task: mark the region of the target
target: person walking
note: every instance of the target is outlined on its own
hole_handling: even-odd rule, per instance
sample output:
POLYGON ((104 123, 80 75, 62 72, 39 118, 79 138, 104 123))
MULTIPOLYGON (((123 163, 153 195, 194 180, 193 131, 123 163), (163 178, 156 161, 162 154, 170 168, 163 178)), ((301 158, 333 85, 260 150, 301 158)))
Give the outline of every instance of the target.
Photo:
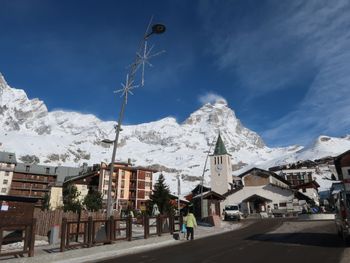
POLYGON ((189 212, 186 217, 185 221, 186 223, 187 239, 188 240, 189 240, 189 236, 190 237, 192 241, 194 238, 194 227, 197 227, 197 223, 195 218, 192 212, 189 212))

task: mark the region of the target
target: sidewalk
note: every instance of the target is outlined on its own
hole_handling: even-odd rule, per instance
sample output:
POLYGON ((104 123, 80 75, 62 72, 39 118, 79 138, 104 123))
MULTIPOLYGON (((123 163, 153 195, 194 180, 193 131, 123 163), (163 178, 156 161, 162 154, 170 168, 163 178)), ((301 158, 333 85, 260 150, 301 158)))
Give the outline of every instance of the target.
MULTIPOLYGON (((59 252, 59 246, 44 246, 36 247, 34 257, 30 258, 26 257, 22 258, 0 258, 0 262, 19 263, 19 262, 34 263, 41 263, 55 262, 66 263, 89 262, 95 262, 100 260, 129 254, 136 253, 159 248, 161 247, 179 244, 186 241, 185 240, 182 233, 180 240, 174 240, 172 236, 168 232, 160 237, 155 236, 148 239, 144 239, 134 240, 130 242, 126 241, 119 241, 110 245, 103 245, 90 248, 85 248, 70 250, 63 252, 59 252)), ((195 239, 201 238, 226 232, 235 230, 241 227, 245 223, 227 222, 222 222, 220 227, 216 227, 198 226, 195 230, 195 239)))

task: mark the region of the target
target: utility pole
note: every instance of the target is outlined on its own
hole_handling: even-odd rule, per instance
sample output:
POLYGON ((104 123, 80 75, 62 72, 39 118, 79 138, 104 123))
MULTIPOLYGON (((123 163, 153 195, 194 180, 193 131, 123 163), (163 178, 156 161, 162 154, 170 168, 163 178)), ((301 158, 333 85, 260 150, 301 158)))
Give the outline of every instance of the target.
MULTIPOLYGON (((113 179, 114 167, 115 160, 119 137, 120 131, 125 109, 127 102, 129 93, 133 96, 132 90, 138 87, 138 85, 134 85, 135 78, 137 72, 140 67, 142 68, 141 83, 142 88, 144 84, 144 69, 146 64, 150 65, 149 60, 153 57, 158 55, 164 52, 164 51, 159 52, 151 55, 152 47, 148 49, 147 42, 150 36, 154 34, 159 34, 164 33, 166 29, 164 25, 160 24, 154 24, 151 28, 152 18, 141 41, 138 51, 137 51, 135 60, 132 64, 129 71, 126 76, 125 84, 122 83, 122 89, 115 91, 122 93, 123 100, 120 111, 117 125, 116 130, 115 138, 113 142, 113 149, 110 167, 109 172, 108 191, 107 196, 107 217, 109 218, 112 214, 113 209, 112 194, 112 183, 113 179)), ((115 202, 118 206, 118 191, 119 185, 117 179, 116 181, 115 202)), ((118 176, 116 175, 116 180, 118 176)))
POLYGON ((201 181, 201 218, 203 218, 203 213, 204 215, 203 208, 203 189, 204 181, 204 177, 206 170, 207 163, 211 150, 212 146, 214 145, 215 139, 215 137, 210 145, 209 150, 205 153, 207 153, 203 169, 201 181))
POLYGON ((178 198, 177 202, 178 212, 180 216, 180 197, 181 191, 180 180, 180 176, 181 175, 177 174, 177 184, 178 182, 177 188, 177 192, 178 198))

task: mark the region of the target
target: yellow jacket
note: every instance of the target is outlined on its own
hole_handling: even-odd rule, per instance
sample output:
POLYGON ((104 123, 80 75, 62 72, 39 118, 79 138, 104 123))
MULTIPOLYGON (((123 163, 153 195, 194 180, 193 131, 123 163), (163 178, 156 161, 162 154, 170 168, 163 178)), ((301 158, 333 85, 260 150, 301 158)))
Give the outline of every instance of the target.
POLYGON ((186 227, 197 227, 197 223, 195 218, 193 214, 191 213, 189 213, 185 219, 186 225, 186 227))

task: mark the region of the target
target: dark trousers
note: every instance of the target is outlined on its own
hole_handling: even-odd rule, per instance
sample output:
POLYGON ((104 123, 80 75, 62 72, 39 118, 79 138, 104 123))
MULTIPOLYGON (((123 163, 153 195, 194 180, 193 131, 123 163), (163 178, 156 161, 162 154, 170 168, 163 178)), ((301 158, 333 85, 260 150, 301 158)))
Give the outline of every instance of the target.
POLYGON ((193 227, 186 227, 187 233, 187 239, 188 241, 191 234, 191 240, 195 239, 194 238, 194 232, 193 227))

